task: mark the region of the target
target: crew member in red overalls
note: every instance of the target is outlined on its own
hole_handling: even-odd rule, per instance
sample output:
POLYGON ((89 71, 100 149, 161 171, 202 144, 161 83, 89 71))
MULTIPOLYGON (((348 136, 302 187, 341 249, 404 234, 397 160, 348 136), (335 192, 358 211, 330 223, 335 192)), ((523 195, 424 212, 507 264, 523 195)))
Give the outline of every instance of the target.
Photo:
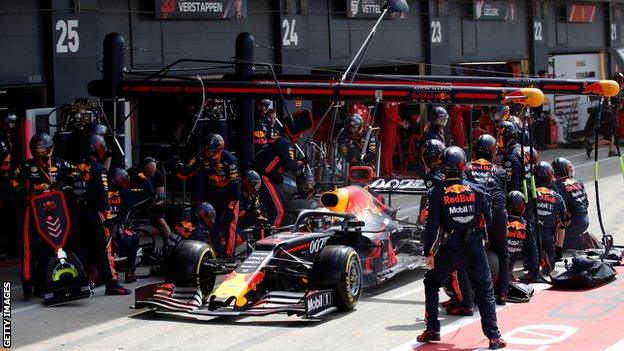
POLYGON ((382 110, 383 126, 380 131, 380 139, 382 143, 381 172, 383 175, 391 177, 394 176, 393 167, 393 154, 399 140, 399 127, 407 128, 407 123, 401 120, 399 114, 399 104, 395 102, 385 103, 382 110))
POLYGON ((465 147, 464 119, 464 112, 468 112, 471 111, 472 107, 467 105, 452 105, 450 109, 450 115, 451 125, 450 127, 452 136, 456 146, 463 148, 465 147))

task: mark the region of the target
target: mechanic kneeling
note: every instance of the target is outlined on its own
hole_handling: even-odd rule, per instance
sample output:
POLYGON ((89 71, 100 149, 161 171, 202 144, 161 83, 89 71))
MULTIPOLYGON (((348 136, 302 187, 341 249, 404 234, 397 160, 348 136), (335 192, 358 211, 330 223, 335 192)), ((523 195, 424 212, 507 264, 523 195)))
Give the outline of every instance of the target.
POLYGON ((584 243, 583 235, 589 226, 588 207, 589 204, 586 192, 582 182, 574 178, 574 166, 568 159, 561 157, 554 160, 552 164, 556 181, 555 183, 557 191, 564 199, 567 211, 567 218, 563 248, 566 249, 585 249, 590 247, 584 243))
POLYGON ((125 283, 132 283, 137 281, 135 274, 137 252, 139 244, 139 236, 133 232, 131 228, 126 227, 126 220, 129 212, 133 206, 154 196, 154 189, 151 183, 146 179, 142 182, 141 187, 130 188, 130 176, 126 171, 120 168, 115 168, 110 172, 112 181, 109 193, 109 202, 111 207, 111 211, 113 226, 113 238, 117 252, 125 254, 126 258, 125 265, 126 263, 125 283))
POLYGON ((445 176, 445 181, 434 188, 429 199, 424 245, 427 271, 424 280, 426 300, 426 330, 416 338, 418 342, 440 341, 440 325, 438 317, 439 290, 451 273, 461 267, 465 267, 473 284, 475 300, 481 314, 481 323, 483 332, 489 339, 489 349, 498 349, 506 346, 506 342, 501 339, 497 323, 491 276, 485 253, 483 242, 485 224, 491 221, 491 210, 484 191, 480 186, 463 179, 464 168, 467 161, 464 150, 453 146, 445 150, 442 157, 441 171, 445 176))
POLYGON ((213 206, 207 202, 200 202, 195 207, 193 221, 183 220, 175 226, 171 236, 167 240, 170 247, 183 240, 196 240, 210 243, 219 257, 227 257, 226 249, 219 233, 215 231, 215 222, 216 212, 213 206))

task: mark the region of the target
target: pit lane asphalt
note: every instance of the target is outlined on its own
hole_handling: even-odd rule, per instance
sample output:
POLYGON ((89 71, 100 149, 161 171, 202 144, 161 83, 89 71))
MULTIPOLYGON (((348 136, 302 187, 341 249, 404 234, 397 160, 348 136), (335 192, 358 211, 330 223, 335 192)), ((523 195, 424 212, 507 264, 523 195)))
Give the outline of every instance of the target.
MULTIPOLYGON (((377 288, 365 291, 355 310, 349 313, 333 314, 320 321, 305 320, 292 316, 278 315, 229 319, 215 318, 191 318, 130 309, 134 296, 117 297, 103 296, 103 289, 99 288, 91 299, 51 308, 43 308, 36 299, 22 300, 16 267, 0 270, 3 280, 11 279, 13 283, 12 296, 12 340, 14 348, 28 350, 112 350, 161 350, 184 349, 221 350, 277 350, 282 349, 307 350, 386 350, 411 341, 424 326, 424 294, 422 280, 425 271, 418 270, 401 274, 377 288)), ((616 243, 624 244, 624 201, 624 181, 620 172, 617 158, 604 158, 600 160, 601 201, 606 230, 615 236, 616 243)), ((543 152, 540 159, 549 161, 558 156, 568 156, 576 166, 576 175, 585 182, 590 201, 590 232, 600 234, 596 212, 593 181, 593 160, 587 159, 582 150, 557 149, 543 152)), ((401 206, 400 214, 415 218, 419 199, 413 196, 399 195, 393 197, 393 206, 401 206)), ((459 318, 442 315, 442 325, 450 325, 459 318)), ((159 279, 149 278, 129 286, 133 287, 159 279)), ((604 157, 607 151, 603 148, 599 154, 604 157)))

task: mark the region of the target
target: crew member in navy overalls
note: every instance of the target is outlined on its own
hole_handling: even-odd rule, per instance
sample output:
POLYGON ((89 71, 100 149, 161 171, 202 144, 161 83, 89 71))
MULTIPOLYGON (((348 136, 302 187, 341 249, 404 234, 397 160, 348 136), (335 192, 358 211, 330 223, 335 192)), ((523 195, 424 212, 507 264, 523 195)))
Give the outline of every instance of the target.
POLYGON ((427 270, 424 281, 425 288, 426 330, 416 338, 420 342, 428 342, 440 340, 440 324, 438 318, 439 289, 452 272, 462 267, 466 268, 474 290, 474 299, 480 311, 482 330, 489 340, 489 349, 498 349, 506 346, 497 325, 493 287, 489 266, 486 259, 483 241, 485 227, 491 220, 491 210, 484 191, 481 186, 463 179, 464 171, 467 161, 464 151, 460 148, 452 146, 444 151, 440 168, 445 177, 444 182, 434 187, 428 202, 428 217, 426 221, 424 247, 427 270))

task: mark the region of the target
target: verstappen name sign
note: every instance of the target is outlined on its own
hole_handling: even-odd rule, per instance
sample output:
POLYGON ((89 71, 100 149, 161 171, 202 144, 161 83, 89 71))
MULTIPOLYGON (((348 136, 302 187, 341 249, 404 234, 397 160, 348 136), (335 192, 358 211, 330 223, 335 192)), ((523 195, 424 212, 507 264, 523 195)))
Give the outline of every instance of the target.
POLYGON ((165 19, 205 18, 220 19, 226 19, 246 17, 246 0, 222 0, 200 1, 176 0, 155 0, 155 8, 156 18, 165 19))

